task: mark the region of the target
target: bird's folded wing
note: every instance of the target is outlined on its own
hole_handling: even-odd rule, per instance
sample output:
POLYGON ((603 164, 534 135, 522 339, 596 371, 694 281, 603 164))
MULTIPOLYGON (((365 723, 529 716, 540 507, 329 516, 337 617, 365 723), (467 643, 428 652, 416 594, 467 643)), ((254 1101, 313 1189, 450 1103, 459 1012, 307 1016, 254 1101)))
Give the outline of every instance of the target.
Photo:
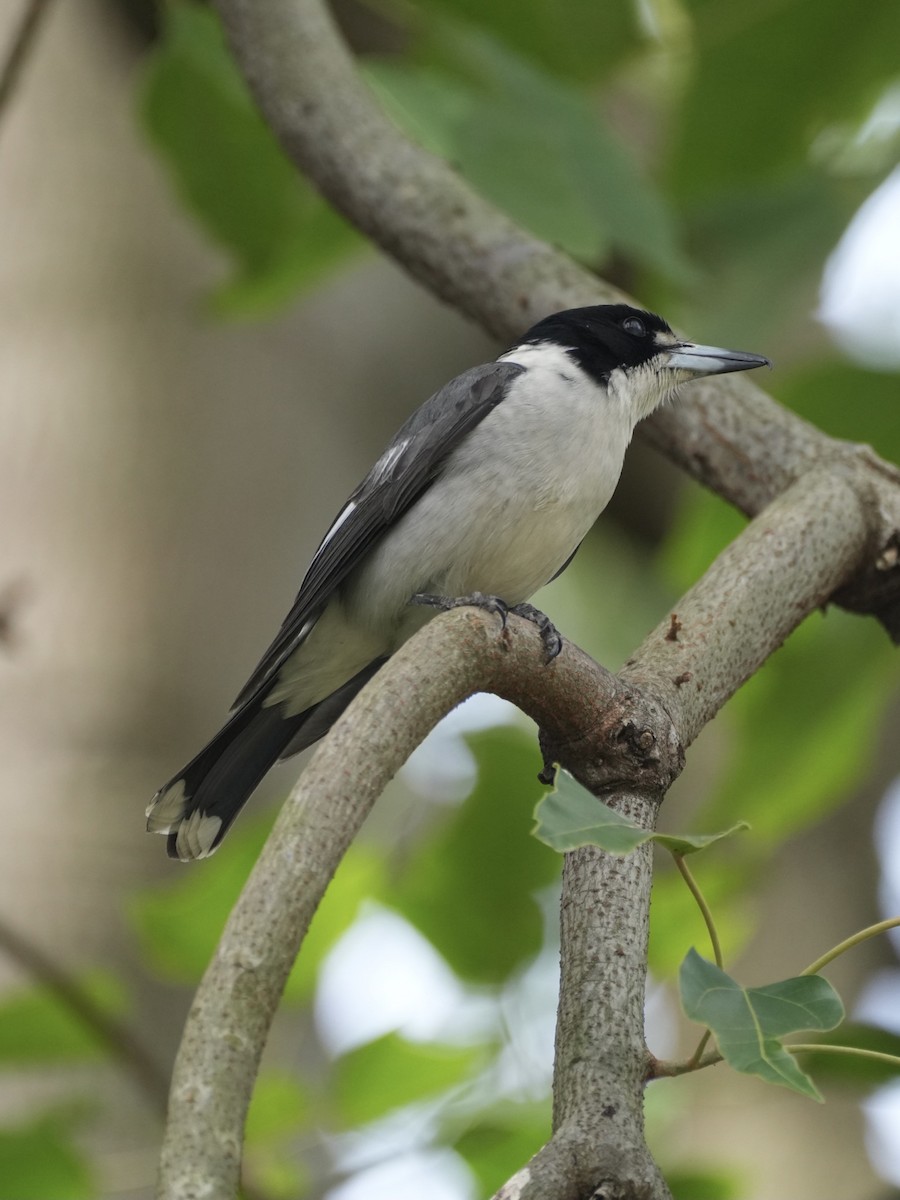
POLYGON ((278 633, 233 704, 236 709, 255 696, 310 633, 331 595, 380 537, 438 477, 443 462, 464 437, 501 402, 513 380, 525 370, 517 364, 495 362, 475 367, 454 378, 420 407, 402 427, 361 484, 354 491, 328 530, 313 558, 292 607, 278 633))

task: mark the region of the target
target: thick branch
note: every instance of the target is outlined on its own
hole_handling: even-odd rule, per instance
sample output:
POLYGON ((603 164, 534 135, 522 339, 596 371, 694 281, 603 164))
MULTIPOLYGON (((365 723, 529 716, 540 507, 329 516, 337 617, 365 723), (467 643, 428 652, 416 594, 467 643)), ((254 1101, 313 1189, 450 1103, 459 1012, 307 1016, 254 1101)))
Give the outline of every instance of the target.
MULTIPOLYGON (((409 141, 384 115, 363 83, 324 6, 317 0, 214 0, 240 65, 265 116, 289 154, 331 203, 420 281, 501 338, 512 338, 545 313, 579 304, 628 299, 557 251, 522 231, 479 197, 445 164, 409 141)), ((864 458, 880 517, 874 526, 866 571, 840 599, 852 609, 876 612, 894 639, 900 641, 900 569, 895 569, 900 541, 900 474, 868 451, 833 440, 784 409, 745 376, 727 376, 691 386, 680 403, 645 422, 641 434, 696 477, 752 516, 812 466, 864 458)))
MULTIPOLYGON (((605 1197, 666 1197, 668 1192, 638 1135, 643 1127, 641 1100, 647 1060, 642 1033, 651 865, 647 847, 623 860, 589 848, 567 856, 562 902, 561 983, 555 1059, 553 1137, 516 1179, 516 1200, 578 1200, 596 1190, 605 1197)), ((854 570, 865 542, 865 512, 849 482, 814 471, 781 496, 730 545, 648 638, 619 676, 663 702, 681 746, 686 746, 807 613, 816 607, 854 570)), ((651 829, 666 782, 662 773, 653 785, 650 755, 644 772, 632 774, 637 787, 618 787, 605 760, 571 760, 580 739, 555 745, 545 730, 543 741, 596 794, 651 829)), ((635 727, 632 737, 646 744, 649 728, 635 727)))
POLYGON ((819 469, 804 476, 773 501, 715 561, 701 580, 682 597, 671 617, 652 632, 620 675, 656 696, 673 717, 684 746, 689 745, 726 702, 811 610, 824 607, 835 590, 856 572, 868 546, 870 514, 864 498, 864 475, 819 469))
MULTIPOLYGON (((592 791, 613 798, 650 824, 659 801, 682 765, 682 742, 687 742, 791 630, 854 570, 865 538, 864 510, 851 487, 842 492, 824 473, 804 479, 747 528, 678 606, 683 628, 674 642, 667 618, 617 678, 570 644, 545 668, 539 639, 531 626, 512 618, 504 635, 494 617, 462 609, 433 621, 396 654, 344 714, 314 757, 286 805, 236 907, 196 996, 175 1067, 160 1192, 166 1198, 195 1197, 235 1194, 244 1118, 270 1022, 309 921, 337 865, 385 784, 438 720, 471 692, 487 689, 514 701, 540 724, 546 742, 592 791), (660 690, 661 705, 636 682, 660 690), (833 503, 840 512, 825 521, 820 514, 833 503)), ((555 1083, 557 1133, 517 1185, 520 1200, 577 1200, 585 1178, 602 1179, 615 1168, 632 1182, 616 1196, 666 1196, 641 1141, 640 1085, 646 1063, 641 1032, 649 877, 648 859, 640 853, 620 861, 591 850, 569 858, 565 880, 559 1058, 555 1083), (580 1168, 560 1172, 562 1159, 580 1168)))
MULTIPOLYGON (((848 604, 876 608, 887 626, 900 633, 894 580, 900 511, 896 472, 863 450, 835 442, 784 411, 746 380, 733 378, 692 388, 688 402, 659 416, 647 434, 690 471, 752 515, 779 498, 720 559, 616 679, 569 645, 554 665, 543 669, 535 632, 513 620, 506 638, 483 613, 455 613, 435 621, 396 656, 354 702, 314 759, 286 807, 233 915, 196 998, 176 1065, 161 1180, 163 1197, 232 1196, 236 1185, 244 1119, 266 1033, 300 941, 328 881, 381 788, 440 716, 473 690, 492 690, 515 701, 541 724, 544 740, 587 786, 650 823, 688 742, 797 623, 842 584, 848 604)), ((621 297, 561 255, 520 231, 471 192, 447 167, 407 141, 377 110, 318 0, 216 0, 237 56, 267 118, 289 152, 338 208, 429 287, 502 337, 512 336, 548 310, 621 297)), ((563 959, 553 1138, 499 1194, 517 1200, 578 1200, 589 1194, 634 1200, 668 1195, 642 1141, 640 1088, 646 1063, 642 1021, 649 863, 640 852, 623 861, 589 850, 568 858, 564 882, 563 959)))
POLYGON ((499 636, 496 618, 471 610, 459 610, 433 621, 419 636, 402 648, 349 708, 313 758, 286 805, 232 914, 192 1006, 173 1077, 168 1130, 163 1156, 160 1194, 165 1197, 232 1196, 237 1181, 245 1114, 268 1028, 306 928, 336 867, 383 787, 438 720, 473 691, 492 687, 512 693, 560 732, 563 718, 575 719, 580 705, 571 696, 612 694, 619 690, 616 679, 569 646, 545 673, 543 694, 533 684, 543 655, 533 628, 512 618, 506 636, 499 636))

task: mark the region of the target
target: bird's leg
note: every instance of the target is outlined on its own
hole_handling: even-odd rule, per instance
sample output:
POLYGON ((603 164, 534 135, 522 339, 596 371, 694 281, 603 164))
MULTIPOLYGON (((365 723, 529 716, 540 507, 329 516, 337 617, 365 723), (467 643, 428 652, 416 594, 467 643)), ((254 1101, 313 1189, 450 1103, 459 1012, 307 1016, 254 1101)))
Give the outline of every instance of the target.
POLYGON ((543 766, 537 777, 539 781, 546 786, 553 788, 556 784, 559 766, 558 755, 554 746, 545 730, 539 728, 538 737, 543 766))
POLYGON ((469 595, 457 597, 453 597, 431 594, 415 594, 410 598, 410 603, 418 605, 434 607, 442 611, 448 611, 460 607, 475 607, 498 615, 501 620, 501 625, 505 630, 509 606, 499 597, 485 594, 480 592, 475 592, 469 595))
POLYGON ((507 615, 511 612, 524 618, 536 626, 540 634, 547 664, 561 652, 563 642, 562 637, 545 614, 530 604, 524 602, 510 607, 499 597, 476 592, 470 595, 459 597, 450 597, 428 594, 417 594, 412 597, 410 603, 429 606, 445 611, 460 607, 471 606, 500 615, 502 628, 506 629, 507 615))

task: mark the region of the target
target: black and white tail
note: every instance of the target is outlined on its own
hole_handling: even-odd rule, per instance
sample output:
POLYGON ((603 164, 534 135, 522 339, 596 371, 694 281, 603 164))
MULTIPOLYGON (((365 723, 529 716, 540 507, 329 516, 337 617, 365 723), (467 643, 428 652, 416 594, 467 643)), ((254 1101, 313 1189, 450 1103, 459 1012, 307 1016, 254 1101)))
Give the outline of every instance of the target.
POLYGON ((147 827, 149 831, 168 835, 167 850, 170 857, 186 861, 208 856, 216 849, 233 821, 264 776, 283 752, 308 714, 285 719, 278 706, 265 707, 259 697, 239 708, 220 731, 180 773, 157 792, 147 809, 147 827))
POLYGON ((256 787, 277 760, 300 752, 325 735, 360 689, 386 660, 378 658, 322 701, 299 714, 285 717, 283 704, 265 705, 265 690, 243 703, 218 733, 183 770, 157 792, 147 808, 147 831, 166 834, 168 855, 186 862, 212 855, 256 787))

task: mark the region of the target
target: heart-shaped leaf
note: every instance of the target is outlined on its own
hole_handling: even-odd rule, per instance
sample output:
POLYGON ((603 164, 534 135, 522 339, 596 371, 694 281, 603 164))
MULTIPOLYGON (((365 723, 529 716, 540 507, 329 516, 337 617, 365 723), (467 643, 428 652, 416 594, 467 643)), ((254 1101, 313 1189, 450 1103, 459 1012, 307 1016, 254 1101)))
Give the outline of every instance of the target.
POLYGON ((587 845, 596 845, 613 854, 624 855, 648 841, 655 841, 674 854, 683 855, 699 851, 716 842, 749 827, 742 821, 723 832, 703 835, 669 834, 646 830, 628 817, 617 812, 592 795, 567 773, 559 771, 556 790, 545 795, 536 806, 534 836, 562 853, 587 845))
POLYGON ((800 1069, 794 1057, 779 1040, 789 1034, 807 1030, 824 1031, 834 1028, 843 1019, 844 1011, 840 998, 827 980, 817 975, 794 977, 758 988, 745 988, 714 964, 704 959, 692 948, 683 962, 680 974, 681 1001, 686 1016, 706 1026, 713 1032, 722 1056, 734 1069, 792 1089, 817 1100, 822 1099, 811 1078, 800 1069))

